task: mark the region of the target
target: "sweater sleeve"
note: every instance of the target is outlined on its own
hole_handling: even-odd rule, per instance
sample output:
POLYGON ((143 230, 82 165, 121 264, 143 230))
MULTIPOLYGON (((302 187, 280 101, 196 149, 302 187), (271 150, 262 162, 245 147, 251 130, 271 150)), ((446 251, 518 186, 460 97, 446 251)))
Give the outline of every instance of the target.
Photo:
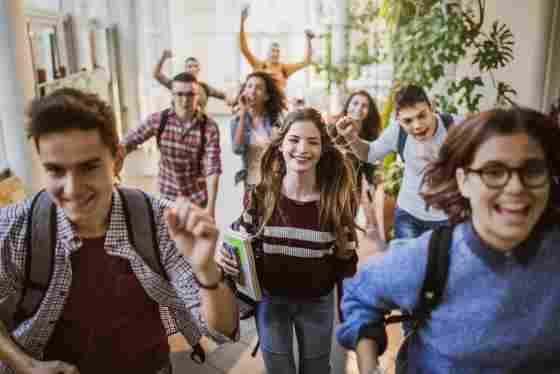
POLYGON ((392 242, 388 251, 372 257, 359 271, 355 277, 344 281, 344 296, 342 302, 343 322, 337 332, 337 338, 340 344, 347 349, 354 350, 361 338, 366 337, 374 339, 378 345, 379 356, 385 351, 387 344, 387 338, 383 321, 384 317, 392 311, 398 309, 409 312, 415 308, 424 279, 427 260, 427 248, 430 232, 415 240, 396 240, 392 242))

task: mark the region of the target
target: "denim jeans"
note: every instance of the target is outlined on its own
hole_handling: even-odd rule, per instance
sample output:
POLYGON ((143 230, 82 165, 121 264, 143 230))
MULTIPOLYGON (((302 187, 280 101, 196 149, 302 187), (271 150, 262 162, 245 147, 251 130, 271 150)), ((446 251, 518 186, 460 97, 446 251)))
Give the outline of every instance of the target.
POLYGON ((264 362, 268 374, 297 374, 293 352, 293 332, 295 327, 299 356, 299 374, 328 374, 330 370, 330 357, 334 317, 334 291, 328 295, 304 301, 281 297, 266 297, 258 304, 256 316, 257 325, 264 362))
POLYGON ((427 221, 419 219, 410 214, 404 210, 397 207, 395 211, 394 238, 397 239, 406 239, 420 237, 424 232, 432 230, 440 226, 448 224, 448 220, 438 221, 427 221))

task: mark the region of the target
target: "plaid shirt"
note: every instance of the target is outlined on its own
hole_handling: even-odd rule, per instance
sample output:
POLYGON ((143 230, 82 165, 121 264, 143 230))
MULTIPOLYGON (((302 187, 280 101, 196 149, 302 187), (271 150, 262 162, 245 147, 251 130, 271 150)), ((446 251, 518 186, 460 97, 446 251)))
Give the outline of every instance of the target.
MULTIPOLYGON (((119 194, 115 191, 105 243, 105 249, 109 255, 128 259, 132 269, 148 295, 159 304, 162 322, 169 335, 180 331, 190 342, 197 342, 201 333, 210 336, 218 342, 226 342, 228 338, 217 332, 209 329, 201 314, 201 302, 198 288, 195 284, 191 268, 185 257, 180 254, 169 234, 163 215, 165 209, 171 205, 169 201, 151 198, 158 241, 160 245, 161 261, 170 279, 169 283, 153 271, 145 263, 132 246, 128 237, 122 203, 119 194)), ((44 298, 36 314, 19 325, 12 333, 13 338, 26 352, 37 359, 42 359, 45 348, 62 313, 72 283, 71 254, 79 250, 82 242, 61 208, 57 208, 57 237, 52 278, 44 298)), ((12 299, 17 290, 23 288, 23 282, 27 248, 26 233, 29 222, 28 218, 31 200, 19 204, 0 209, 0 303, 12 299)), ((5 364, 0 363, 0 374, 14 373, 5 364)))
MULTIPOLYGON (((201 177, 206 177, 216 174, 221 174, 221 167, 219 130, 215 122, 207 116, 205 135, 206 139, 201 165, 199 165, 199 157, 202 137, 200 123, 203 117, 198 115, 194 121, 187 123, 181 123, 173 110, 171 110, 164 130, 161 136, 158 182, 159 191, 162 197, 173 201, 179 196, 184 196, 202 206, 208 199, 208 193, 205 183, 197 183, 201 177)), ((133 150, 150 138, 157 135, 159 130, 162 112, 158 112, 149 116, 147 120, 139 127, 126 136, 122 142, 128 152, 133 150)))

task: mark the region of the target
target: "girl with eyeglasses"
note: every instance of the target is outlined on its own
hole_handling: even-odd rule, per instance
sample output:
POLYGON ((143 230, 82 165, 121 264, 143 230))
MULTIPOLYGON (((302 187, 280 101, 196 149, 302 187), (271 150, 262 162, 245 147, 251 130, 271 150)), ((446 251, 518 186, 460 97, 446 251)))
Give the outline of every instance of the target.
MULTIPOLYGON (((409 335, 401 353, 407 356, 408 373, 551 373, 560 371, 560 290, 556 285, 560 282, 560 189, 557 178, 560 173, 560 131, 546 115, 529 109, 515 108, 507 110, 499 109, 479 114, 452 128, 438 154, 437 160, 429 164, 423 180, 425 190, 423 196, 427 204, 443 210, 454 225, 449 253, 448 275, 441 300, 425 322, 409 335)), ((378 358, 386 349, 386 336, 382 322, 384 314, 394 309, 411 312, 418 307, 419 295, 426 275, 427 253, 431 231, 412 241, 393 241, 390 251, 366 264, 352 281, 347 283, 343 306, 345 321, 338 332, 338 340, 343 346, 357 351, 361 372, 374 372, 378 358)))
MULTIPOLYGON (((300 374, 328 373, 334 318, 334 304, 333 287, 343 278, 354 274, 357 262, 356 239, 354 179, 350 165, 342 153, 331 141, 320 113, 311 107, 289 113, 282 126, 263 155, 260 167, 262 179, 255 189, 247 194, 244 213, 234 226, 255 236, 254 244, 258 276, 264 295, 256 310, 256 320, 265 366, 269 374, 295 374, 297 366, 300 374), (299 347, 299 363, 294 362, 292 342, 294 328, 299 347)), ((236 276, 239 270, 236 262, 223 247, 217 254, 217 263, 229 274, 236 276)))

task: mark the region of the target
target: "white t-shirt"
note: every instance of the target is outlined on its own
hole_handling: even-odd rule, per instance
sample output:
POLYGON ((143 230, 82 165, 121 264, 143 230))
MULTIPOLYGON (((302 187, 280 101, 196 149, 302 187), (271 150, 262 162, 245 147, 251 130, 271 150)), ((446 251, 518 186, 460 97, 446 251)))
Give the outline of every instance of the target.
MULTIPOLYGON (((403 153, 405 161, 404 166, 404 174, 397 201, 399 207, 420 220, 429 221, 440 221, 448 219, 443 211, 432 209, 427 209, 426 204, 419 193, 424 170, 429 160, 437 156, 438 151, 446 137, 447 131, 440 116, 438 115, 438 124, 435 136, 426 141, 422 142, 418 141, 411 136, 407 137, 403 153)), ((373 163, 384 158, 389 153, 397 151, 398 135, 400 126, 397 121, 392 121, 388 127, 383 131, 379 138, 369 144, 368 162, 373 163)), ((452 117, 455 125, 462 121, 462 117, 452 117)))

